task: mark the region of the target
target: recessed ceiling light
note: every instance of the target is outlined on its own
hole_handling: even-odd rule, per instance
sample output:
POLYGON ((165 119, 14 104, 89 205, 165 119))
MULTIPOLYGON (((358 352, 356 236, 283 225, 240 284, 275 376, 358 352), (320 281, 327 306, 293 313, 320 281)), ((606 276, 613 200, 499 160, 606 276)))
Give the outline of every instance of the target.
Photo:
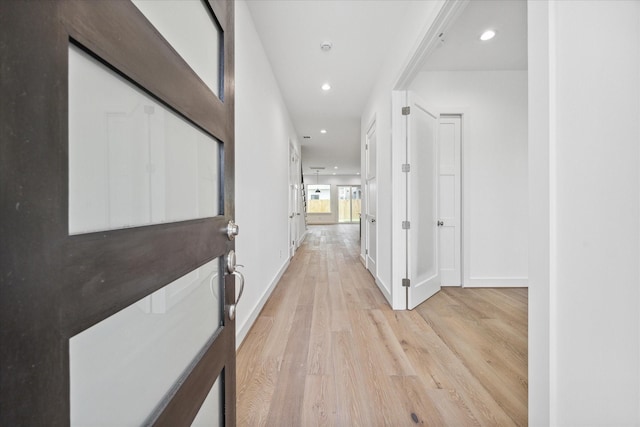
POLYGON ((329 91, 331 89, 331 85, 328 83, 324 83, 321 87, 323 91, 329 91))
POLYGON ((480 37, 481 42, 482 41, 487 41, 495 37, 496 33, 494 30, 486 30, 485 33, 484 31, 480 37))
POLYGON ((322 129, 321 128, 320 133, 325 134, 327 133, 327 130, 326 129, 322 129))
POLYGON ((334 175, 336 175, 335 171, 333 174, 334 175))
POLYGON ((356 175, 360 175, 360 172, 357 172, 356 175))
POLYGON ((328 41, 325 41, 321 43, 320 47, 322 51, 327 52, 331 50, 332 48, 332 42, 328 41))
POLYGON ((334 166, 334 169, 338 169, 338 166, 334 166))

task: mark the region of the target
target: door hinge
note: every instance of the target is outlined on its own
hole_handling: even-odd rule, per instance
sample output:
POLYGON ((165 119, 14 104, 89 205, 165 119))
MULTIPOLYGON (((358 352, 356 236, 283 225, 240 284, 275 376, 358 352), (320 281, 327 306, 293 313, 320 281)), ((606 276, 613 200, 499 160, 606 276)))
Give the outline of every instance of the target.
POLYGON ((410 164, 403 164, 402 167, 402 172, 410 172, 410 164))
POLYGON ((368 150, 368 143, 366 143, 365 146, 365 150, 368 150))
POLYGON ((365 255, 368 255, 368 249, 365 249, 365 255))
POLYGON ((402 229, 406 230, 410 229, 411 226, 410 221, 402 221, 402 229))
POLYGON ((402 281, 402 286, 405 287, 410 287, 410 279, 406 278, 403 278, 402 281))
POLYGON ((410 106, 405 106, 407 107, 402 107, 402 115, 410 115, 410 106))

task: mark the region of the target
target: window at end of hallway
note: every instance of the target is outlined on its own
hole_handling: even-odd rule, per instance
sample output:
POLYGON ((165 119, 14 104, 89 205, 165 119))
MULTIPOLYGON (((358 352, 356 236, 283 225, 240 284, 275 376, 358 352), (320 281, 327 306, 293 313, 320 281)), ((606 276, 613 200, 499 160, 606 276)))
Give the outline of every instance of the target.
POLYGON ((308 185, 308 213, 331 213, 331 202, 330 185, 308 185))

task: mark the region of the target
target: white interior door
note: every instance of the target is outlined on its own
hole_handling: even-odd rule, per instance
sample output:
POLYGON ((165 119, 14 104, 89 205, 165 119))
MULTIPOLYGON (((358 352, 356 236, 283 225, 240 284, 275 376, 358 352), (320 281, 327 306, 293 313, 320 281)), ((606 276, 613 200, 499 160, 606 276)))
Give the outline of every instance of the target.
POLYGON ((300 186, 299 188, 300 158, 294 146, 290 143, 289 182, 289 256, 292 257, 295 253, 297 247, 298 233, 298 217, 300 216, 299 199, 300 186))
POLYGON ((376 221, 377 209, 377 184, 376 175, 377 171, 376 164, 377 153, 376 130, 375 122, 367 132, 366 147, 366 200, 367 212, 365 216, 366 240, 366 267, 375 278, 377 273, 376 267, 377 257, 377 225, 376 221))
POLYGON ((439 218, 441 225, 439 231, 440 255, 441 286, 458 286, 462 284, 461 273, 461 181, 461 116, 442 116, 439 121, 438 141, 439 153, 439 218))
POLYGON ((439 160, 437 140, 439 114, 413 93, 407 92, 407 101, 410 108, 409 113, 406 117, 407 133, 407 158, 410 165, 407 182, 407 219, 409 223, 407 231, 407 267, 410 284, 407 288, 407 297, 408 309, 412 309, 440 290, 441 284, 439 258, 439 212, 438 208, 439 196, 439 160))

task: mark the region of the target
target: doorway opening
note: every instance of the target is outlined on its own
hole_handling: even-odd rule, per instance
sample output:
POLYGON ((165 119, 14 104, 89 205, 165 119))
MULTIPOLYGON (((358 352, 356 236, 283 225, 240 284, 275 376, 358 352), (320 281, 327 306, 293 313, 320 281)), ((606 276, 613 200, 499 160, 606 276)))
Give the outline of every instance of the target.
POLYGON ((361 186, 344 186, 338 185, 338 223, 355 223, 359 221, 361 213, 361 201, 362 197, 361 190, 361 186))

